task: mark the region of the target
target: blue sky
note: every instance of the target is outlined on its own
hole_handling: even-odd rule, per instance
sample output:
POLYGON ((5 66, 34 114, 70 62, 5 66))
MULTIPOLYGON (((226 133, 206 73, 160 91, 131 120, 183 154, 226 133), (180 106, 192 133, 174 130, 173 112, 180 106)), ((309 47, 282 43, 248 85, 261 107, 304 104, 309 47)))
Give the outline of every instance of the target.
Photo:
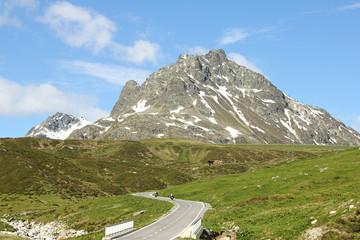
POLYGON ((285 0, 221 1, 203 0, 163 1, 115 0, 99 1, 71 0, 67 1, 33 0, 0 0, 0 137, 21 137, 32 127, 59 111, 78 116, 83 116, 92 121, 108 116, 127 80, 134 79, 140 84, 153 72, 176 61, 181 53, 191 54, 204 53, 212 49, 224 49, 229 58, 249 68, 262 73, 276 86, 290 96, 302 103, 323 108, 346 124, 360 131, 360 107, 359 103, 360 71, 360 1, 348 0, 314 0, 291 1, 285 0))

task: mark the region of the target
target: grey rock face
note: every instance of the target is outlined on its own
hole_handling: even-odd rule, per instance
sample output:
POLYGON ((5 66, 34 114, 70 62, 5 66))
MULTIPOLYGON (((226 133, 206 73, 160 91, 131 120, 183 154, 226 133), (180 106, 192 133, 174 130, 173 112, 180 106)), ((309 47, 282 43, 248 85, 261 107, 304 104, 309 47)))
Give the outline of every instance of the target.
POLYGON ((262 75, 237 64, 227 58, 223 50, 211 51, 205 55, 181 55, 176 62, 155 72, 140 86, 135 81, 129 81, 123 89, 117 102, 113 109, 109 118, 105 118, 72 133, 69 138, 84 139, 121 139, 136 140, 148 138, 167 138, 172 137, 185 138, 215 143, 301 144, 360 145, 360 135, 354 130, 345 126, 342 122, 334 118, 323 109, 299 103, 277 88, 262 75))
POLYGON ((140 87, 136 81, 132 80, 131 80, 127 82, 123 89, 117 102, 113 108, 113 109, 110 115, 112 117, 118 117, 117 114, 117 113, 122 111, 125 109, 135 101, 136 101, 137 98, 140 91, 140 87))

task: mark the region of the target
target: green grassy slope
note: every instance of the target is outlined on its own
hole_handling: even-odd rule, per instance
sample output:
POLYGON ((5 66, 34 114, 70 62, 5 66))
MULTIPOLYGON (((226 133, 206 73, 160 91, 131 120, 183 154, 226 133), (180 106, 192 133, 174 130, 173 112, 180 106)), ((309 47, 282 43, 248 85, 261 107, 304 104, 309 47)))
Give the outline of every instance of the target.
POLYGON ((23 240, 27 238, 21 238, 23 237, 14 236, 5 234, 1 235, 3 234, 0 234, 0 240, 23 240))
MULTIPOLYGON (((0 193, 12 193, 33 195, 50 194, 59 194, 64 198, 81 198, 89 196, 111 196, 153 189, 161 189, 166 187, 190 182, 195 180, 235 173, 239 173, 258 166, 273 164, 286 160, 287 153, 286 148, 280 149, 269 149, 258 147, 221 146, 180 139, 161 139, 145 140, 140 142, 132 141, 86 141, 68 140, 64 141, 44 139, 20 138, 16 139, 0 139, 0 193), (206 165, 208 160, 223 160, 224 164, 210 168, 206 165)), ((328 153, 328 149, 302 149, 293 151, 296 159, 328 153)))
MULTIPOLYGON (((1 193, 0 198, 2 205, 0 209, 0 215, 9 214, 8 218, 12 218, 40 222, 60 221, 66 224, 71 228, 78 230, 83 229, 87 230, 90 234, 76 239, 101 239, 104 235, 104 227, 107 225, 129 220, 134 220, 135 227, 139 228, 147 225, 166 213, 174 206, 171 203, 129 195, 125 195, 113 197, 102 197, 75 202, 67 199, 63 199, 56 195, 48 195, 34 196, 13 194, 9 195, 1 193), (135 216, 132 214, 145 210, 143 214, 135 216)), ((11 227, 5 225, 0 222, 0 231, 4 230, 11 231, 11 227)))
POLYGON ((360 239, 360 149, 353 149, 340 152, 334 152, 330 155, 293 161, 254 171, 195 182, 174 187, 161 191, 160 195, 168 195, 172 193, 179 198, 203 201, 211 204, 213 209, 208 211, 203 222, 205 226, 217 231, 239 227, 237 235, 240 239, 295 239, 301 236, 305 230, 314 227, 328 230, 322 239, 360 239), (333 210, 337 213, 330 214, 333 210))
MULTIPOLYGON (((318 161, 326 156, 332 156, 336 147, 293 146, 215 145, 180 139, 151 139, 140 141, 87 141, 67 140, 63 141, 44 139, 18 138, 17 139, 0 139, 0 216, 9 213, 11 217, 44 222, 58 220, 64 221, 71 227, 77 229, 86 229, 93 233, 83 239, 102 239, 104 225, 131 218, 133 213, 142 210, 147 210, 145 214, 139 216, 136 222, 140 226, 152 221, 169 210, 171 206, 161 204, 147 200, 136 200, 131 196, 123 195, 132 192, 160 189, 196 181, 194 184, 181 186, 175 194, 184 193, 183 197, 187 198, 192 197, 212 203, 216 212, 210 211, 206 218, 206 224, 215 229, 230 228, 234 225, 242 223, 247 218, 229 217, 243 210, 244 203, 249 200, 257 202, 257 197, 265 205, 273 202, 273 197, 280 199, 279 203, 291 201, 295 207, 298 201, 306 201, 289 190, 307 187, 306 183, 298 183, 291 187, 287 184, 283 189, 276 185, 264 185, 256 181, 265 181, 265 175, 261 175, 262 171, 268 171, 268 179, 276 175, 273 169, 282 168, 303 162, 318 161), (207 163, 208 160, 222 161, 222 163, 209 167, 207 163), (289 150, 293 150, 295 162, 282 164, 293 157, 289 150), (283 191, 275 194, 271 193, 270 189, 283 191), (261 189, 253 188, 254 184, 261 185, 261 189), (314 158, 309 161, 300 159, 314 158), (228 209, 231 214, 227 214, 228 209)), ((257 232, 250 224, 242 231, 257 232)), ((287 181, 279 179, 274 180, 290 183, 294 180, 289 176, 287 181)), ((284 174, 290 174, 293 170, 285 169, 284 174)), ((335 178, 340 182, 345 179, 335 178)), ((312 186, 313 182, 307 183, 312 186)), ((172 191, 177 191, 175 187, 172 191)))

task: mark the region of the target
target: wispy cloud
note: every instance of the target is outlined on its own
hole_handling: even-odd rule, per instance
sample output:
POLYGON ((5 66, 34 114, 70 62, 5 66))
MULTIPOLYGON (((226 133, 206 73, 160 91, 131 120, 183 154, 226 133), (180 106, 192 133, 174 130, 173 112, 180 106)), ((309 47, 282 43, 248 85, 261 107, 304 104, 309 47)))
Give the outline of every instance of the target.
POLYGON ((35 9, 38 5, 38 0, 8 0, 6 1, 0 2, 0 27, 6 25, 10 25, 18 27, 22 26, 21 20, 17 17, 15 16, 14 12, 18 9, 26 9, 30 10, 35 9))
POLYGON ((277 31, 284 31, 284 29, 280 29, 279 27, 263 27, 261 28, 253 29, 237 28, 225 29, 222 34, 222 35, 219 40, 219 44, 222 45, 226 45, 242 41, 250 37, 253 37, 258 35, 262 35, 277 31))
POLYGON ((221 45, 225 45, 237 42, 246 38, 250 35, 245 29, 241 28, 232 28, 230 29, 225 29, 219 41, 219 42, 221 45))
POLYGON ((360 8, 360 2, 357 3, 356 3, 349 5, 343 6, 336 9, 338 11, 343 11, 356 9, 360 8))
POLYGON ((234 61, 240 65, 245 67, 256 72, 261 73, 261 70, 252 62, 247 59, 242 55, 237 53, 229 53, 228 55, 230 59, 234 61))
POLYGON ((201 54, 205 54, 209 52, 209 49, 207 49, 201 46, 197 46, 193 47, 190 47, 185 49, 185 51, 186 51, 190 54, 195 55, 199 53, 201 54))
POLYGON ((356 131, 360 133, 360 116, 357 116, 357 118, 356 116, 352 122, 351 127, 355 129, 356 131))
POLYGON ((127 14, 126 12, 126 17, 128 20, 129 21, 135 23, 141 23, 142 19, 141 17, 132 12, 128 12, 127 14))
POLYGON ((303 15, 309 15, 323 12, 323 10, 308 10, 310 11, 304 11, 300 13, 303 15))
POLYGON ((99 53, 102 49, 107 49, 115 53, 116 57, 124 61, 140 64, 147 62, 151 62, 156 65, 161 55, 161 49, 159 45, 146 40, 139 40, 135 41, 133 46, 128 46, 118 43, 113 40, 117 29, 116 24, 106 17, 90 9, 74 5, 68 2, 56 2, 49 6, 45 11, 44 15, 38 18, 39 21, 47 25, 55 32, 56 36, 62 40, 67 44, 73 47, 90 49, 95 53, 99 53))
POLYGON ((28 85, 22 85, 0 77, 0 115, 7 116, 22 116, 30 114, 52 114, 59 111, 77 116, 82 116, 92 121, 94 121, 109 114, 108 112, 96 107, 97 99, 90 96, 80 94, 66 93, 59 90, 50 84, 28 85))
POLYGON ((351 10, 360 9, 360 2, 359 2, 352 4, 338 7, 329 9, 325 9, 313 10, 302 12, 302 14, 307 15, 312 14, 325 13, 332 14, 337 12, 341 12, 351 10))
POLYGON ((73 73, 91 76, 106 80, 108 82, 115 84, 124 86, 128 80, 134 80, 140 84, 145 81, 145 80, 151 73, 150 71, 139 69, 120 66, 114 65, 108 65, 99 63, 79 61, 62 61, 60 63, 62 68, 73 73))

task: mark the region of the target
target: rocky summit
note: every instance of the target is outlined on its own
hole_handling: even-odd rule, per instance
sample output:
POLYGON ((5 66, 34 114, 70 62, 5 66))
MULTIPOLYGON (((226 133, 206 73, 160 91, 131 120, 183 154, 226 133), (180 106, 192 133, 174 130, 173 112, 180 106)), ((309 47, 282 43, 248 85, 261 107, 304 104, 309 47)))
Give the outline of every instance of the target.
POLYGON ((342 122, 336 119, 323 109, 302 104, 287 95, 276 87, 261 74, 252 71, 228 59, 223 50, 212 50, 205 55, 180 55, 177 62, 162 68, 148 77, 140 87, 135 81, 131 80, 125 85, 109 117, 104 118, 73 132, 69 137, 73 139, 96 139, 137 140, 151 138, 182 138, 198 140, 213 143, 244 143, 267 144, 293 144, 360 145, 360 136, 355 130, 345 126, 342 122))
POLYGON ((75 117, 70 115, 58 112, 54 115, 49 117, 42 123, 32 128, 25 136, 26 137, 46 138, 59 139, 63 140, 67 138, 74 130, 82 128, 91 123, 84 118, 75 117))

